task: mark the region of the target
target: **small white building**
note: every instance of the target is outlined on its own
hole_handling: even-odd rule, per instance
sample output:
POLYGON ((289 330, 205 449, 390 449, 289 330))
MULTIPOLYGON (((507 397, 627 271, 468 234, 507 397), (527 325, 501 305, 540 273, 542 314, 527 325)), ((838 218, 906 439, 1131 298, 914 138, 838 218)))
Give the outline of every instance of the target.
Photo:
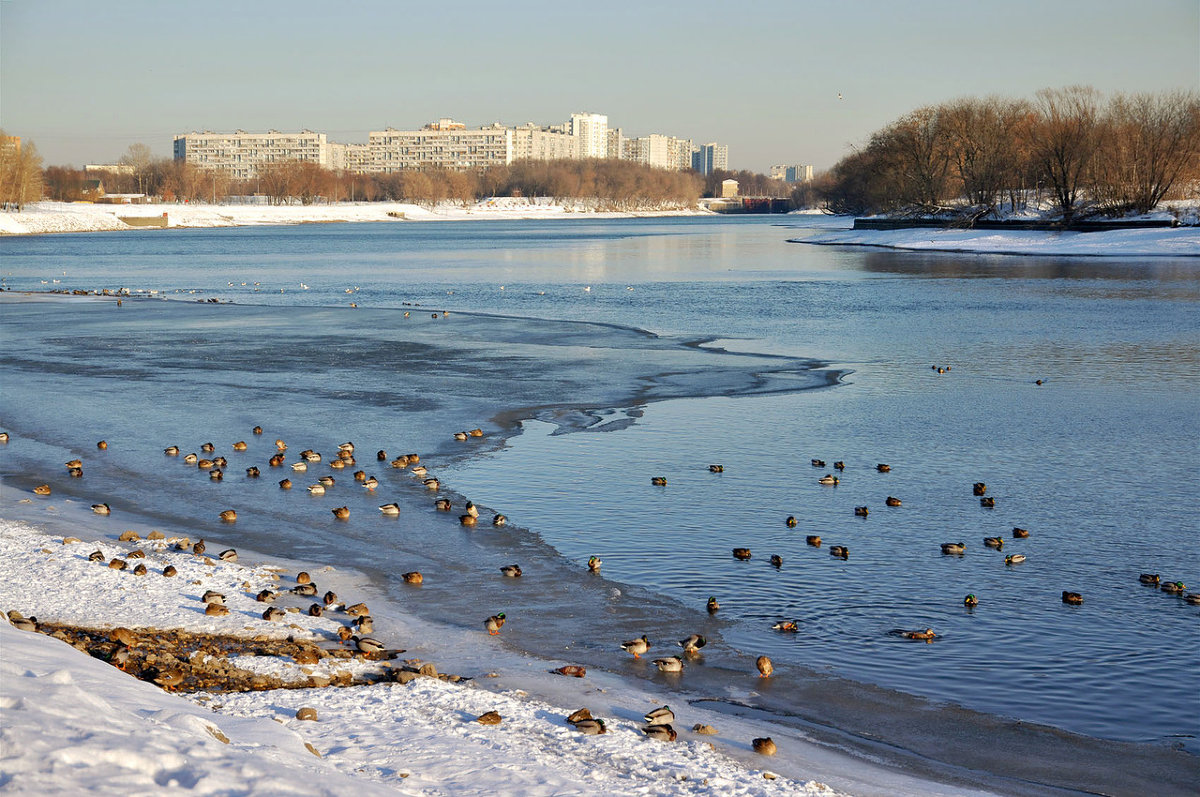
POLYGON ((722 181, 721 186, 721 192, 720 196, 723 198, 730 198, 737 197, 739 192, 739 184, 737 180, 733 179, 727 179, 722 181))

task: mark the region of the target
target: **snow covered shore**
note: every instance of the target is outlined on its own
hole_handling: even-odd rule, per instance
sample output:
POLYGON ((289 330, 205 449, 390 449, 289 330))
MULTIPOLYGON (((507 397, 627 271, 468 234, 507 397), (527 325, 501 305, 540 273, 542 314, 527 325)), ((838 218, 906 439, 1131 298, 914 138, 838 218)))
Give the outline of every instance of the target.
POLYGON ((261 204, 236 205, 174 204, 116 205, 81 203, 42 202, 29 205, 21 212, 0 214, 0 235, 9 235, 126 230, 134 228, 120 218, 160 219, 166 214, 168 228, 192 228, 348 222, 438 221, 585 218, 625 218, 646 216, 709 215, 706 211, 617 212, 596 210, 586 203, 560 204, 546 198, 510 198, 500 197, 480 201, 466 207, 452 203, 443 203, 431 209, 413 204, 389 202, 340 203, 328 205, 292 205, 276 206, 261 204))

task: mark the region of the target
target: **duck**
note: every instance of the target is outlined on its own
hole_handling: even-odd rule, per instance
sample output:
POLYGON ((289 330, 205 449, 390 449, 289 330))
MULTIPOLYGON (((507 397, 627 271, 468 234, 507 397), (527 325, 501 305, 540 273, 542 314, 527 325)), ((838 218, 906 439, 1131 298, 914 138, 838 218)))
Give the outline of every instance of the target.
POLYGON ((376 639, 371 637, 352 637, 357 650, 366 656, 371 657, 378 656, 386 652, 386 648, 383 643, 376 639))
POLYGON ((339 603, 339 598, 337 594, 331 590, 328 590, 322 597, 322 602, 325 607, 333 607, 334 605, 339 603))
POLYGON ((500 567, 500 570, 503 575, 510 578, 518 578, 522 576, 522 569, 517 563, 500 567))
POLYGON ((219 481, 223 480, 223 471, 218 468, 214 468, 209 472, 209 476, 211 480, 215 481, 219 481))
POLYGON ((379 483, 376 477, 371 476, 365 479, 362 483, 363 488, 369 491, 373 491, 377 488, 379 483))
POLYGON ((599 573, 602 564, 602 560, 596 556, 590 556, 587 562, 588 570, 594 573, 599 573))
POLYGON ((1200 605, 1200 593, 1189 593, 1184 596, 1184 601, 1190 605, 1200 605))
POLYGON ((708 466, 709 471, 713 473, 723 473, 724 469, 723 465, 719 464, 712 464, 708 466))
POLYGON ((984 496, 987 490, 987 485, 982 482, 977 482, 973 484, 973 494, 976 496, 984 496))
POLYGON ((281 452, 287 450, 287 444, 281 439, 277 439, 275 442, 276 449, 281 452))
POLYGON ((505 515, 501 514, 495 514, 492 520, 492 525, 496 527, 501 527, 507 524, 507 519, 505 515))
POLYGON ((682 672, 683 666, 682 658, 678 656, 663 658, 653 660, 653 663, 657 666, 659 671, 663 673, 677 673, 682 672))
POLYGON ((344 463, 344 466, 349 467, 356 465, 356 460, 353 455, 345 451, 339 451, 337 461, 344 463))
POLYGON ((964 597, 963 602, 964 606, 971 608, 975 607, 978 603, 978 599, 973 593, 969 593, 964 597))
POLYGON ((484 625, 489 635, 495 636, 499 634, 501 629, 506 621, 506 616, 504 612, 500 612, 496 614, 488 617, 485 621, 484 625))
POLYGON ((818 535, 807 535, 806 538, 806 544, 813 547, 821 547, 821 537, 818 535))
POLYGON ((966 547, 964 542, 958 542, 954 543, 941 543, 941 552, 945 555, 961 555, 965 553, 966 547))
POLYGON ((219 516, 223 522, 235 522, 237 519, 237 510, 229 509, 221 512, 219 516))
POLYGON ((33 493, 37 495, 43 496, 47 496, 51 494, 51 487, 47 484, 42 484, 33 488, 33 493))
POLYGON ((218 554, 218 559, 227 562, 238 562, 238 555, 235 549, 230 548, 222 551, 218 554))
POLYGON ((1180 581, 1171 582, 1163 582, 1160 587, 1161 591, 1171 594, 1183 594, 1186 588, 1184 582, 1180 581))
POLYGON ((416 465, 410 468, 410 472, 418 476, 423 476, 427 474, 427 468, 422 465, 416 465))
POLYGON ((78 478, 82 477, 83 473, 82 468, 77 467, 73 468, 68 468, 68 475, 73 478, 78 478))
POLYGON ((248 447, 246 441, 238 441, 232 444, 233 450, 238 451, 246 451, 248 447))
POLYGON ((318 482, 322 485, 326 487, 333 487, 336 483, 334 477, 327 475, 322 476, 318 477, 318 482))
POLYGON ((264 589, 257 593, 255 597, 256 602, 272 603, 278 598, 278 593, 270 589, 264 589))
POLYGON ((338 447, 339 452, 345 452, 353 454, 355 447, 353 443, 348 441, 344 443, 339 444, 338 447))
POLYGON ((1030 533, 1026 529, 1018 527, 1014 527, 1012 530, 1012 537, 1019 539, 1028 538, 1030 533))
POLYGON ((389 463, 392 468, 397 469, 403 469, 407 467, 409 463, 407 456, 402 456, 394 459, 389 463))
POLYGON ((980 498, 980 506, 984 508, 995 508, 995 498, 986 496, 980 498))
POLYGON ((824 460, 815 458, 811 460, 812 466, 818 468, 824 468, 826 465, 824 460))
POLYGON ((1023 554, 1010 554, 1005 557, 1005 563, 1008 565, 1018 564, 1024 562, 1027 557, 1023 554))
POLYGON ((1160 575, 1156 574, 1142 573, 1139 577, 1140 583, 1144 584, 1157 586, 1160 582, 1160 575))
POLYGON ((202 602, 209 604, 224 604, 226 600, 226 595, 210 589, 205 592, 202 596, 202 602))
POLYGON ((414 453, 410 453, 405 456, 409 464, 414 465, 418 464, 421 458, 418 454, 414 453))
POLYGON ((223 456, 219 456, 212 459, 212 461, 214 466, 220 468, 225 468, 229 462, 223 456))
POLYGON ((5 432, 0 432, 0 443, 5 444, 9 442, 10 437, 9 433, 5 432))
POLYGON ((310 582, 298 584, 295 587, 291 588, 290 592, 297 595, 309 597, 317 595, 317 589, 316 585, 310 582))
POLYGON ((248 478, 260 478, 260 469, 256 466, 252 466, 246 469, 246 473, 248 478))
POLYGON ((307 472, 307 463, 303 461, 299 461, 291 465, 291 469, 295 472, 307 472))
POLYGON ((367 478, 367 473, 366 475, 364 471, 360 470, 353 473, 354 480, 361 483, 365 482, 367 478))
POLYGON ((252 430, 252 434, 257 435, 263 435, 263 427, 256 425, 252 430))
POLYGON ((190 453, 185 455, 183 461, 187 464, 192 465, 198 463, 198 456, 194 453, 190 453))
POLYGON ((171 691, 184 682, 185 676, 181 670, 173 669, 159 672, 152 680, 167 691, 171 691))
POLYGON ((356 617, 371 615, 368 606, 364 603, 360 602, 346 607, 344 610, 346 614, 356 617))
POLYGON ((833 468, 843 472, 845 468, 845 463, 842 461, 834 461, 833 468))
POLYGON ((205 605, 205 612, 206 616, 227 616, 231 613, 227 605, 221 604, 210 603, 205 605))
POLYGON ((767 756, 772 756, 776 754, 777 750, 777 744, 769 737, 763 737, 761 738, 756 738, 752 740, 752 749, 757 753, 767 756))
POLYGON ((312 579, 310 574, 306 571, 301 571, 297 573, 295 580, 299 584, 304 584, 311 583, 312 579))
POLYGON ((102 550, 97 550, 88 555, 88 561, 97 561, 95 562, 103 561, 107 558, 102 550))
POLYGON ((644 715, 645 722, 650 725, 664 725, 669 724, 675 721, 675 715, 668 705, 664 705, 650 711, 644 715))
POLYGON ((869 508, 866 506, 858 506, 854 508, 854 512, 855 516, 863 517, 867 517, 869 514, 869 508))
POLYGON ((91 508, 95 514, 102 515, 111 515, 111 509, 107 503, 99 503, 91 505, 91 508))
POLYGON ((830 547, 829 551, 831 556, 837 557, 843 559, 848 559, 848 546, 835 545, 830 547))
POLYGON ((651 478, 651 484, 657 486, 667 486, 667 478, 663 476, 655 476, 651 478))
POLYGON ((464 441, 468 440, 468 434, 465 432, 455 432, 452 437, 457 441, 464 441))
POLYGON ((464 514, 459 517, 460 524, 466 527, 473 527, 477 525, 477 517, 468 514, 464 514))
POLYGON ((650 646, 647 636, 644 635, 639 638, 624 642, 619 646, 627 652, 633 655, 635 659, 640 658, 640 655, 647 652, 650 646))
POLYGON ((883 463, 876 464, 876 470, 881 473, 886 473, 891 471, 891 466, 887 464, 883 463))
POLYGON ((901 635, 908 639, 926 641, 931 641, 937 637, 937 635, 930 627, 923 630, 903 631, 902 630, 901 635))
POLYGON ((475 428, 468 431, 468 434, 472 437, 481 437, 485 434, 481 428, 475 428))
POLYGON ((423 575, 418 571, 411 571, 401 575, 405 583, 416 585, 419 585, 423 584, 423 575))
POLYGON ((566 717, 566 722, 573 725, 581 721, 594 719, 589 709, 585 707, 573 712, 566 717))
POLYGON ((706 608, 709 613, 712 614, 716 613, 720 608, 719 603, 715 597, 715 596, 709 598, 706 605, 706 608))
POLYGON ((177 456, 180 452, 179 447, 175 445, 171 445, 164 449, 164 455, 171 456, 177 456))
POLYGON ((604 719, 593 718, 586 718, 572 723, 576 730, 586 735, 604 735, 607 731, 604 719))
POLYGON ((284 462, 286 458, 283 454, 276 454, 269 458, 268 463, 270 467, 277 467, 281 466, 284 462))
POLYGON ((776 554, 770 556, 769 561, 770 564, 778 569, 783 566, 783 560, 781 556, 776 554))
POLYGON ((388 460, 388 456, 386 450, 378 450, 376 456, 377 461, 383 462, 388 460))
POLYGON ((797 519, 793 516, 788 516, 785 521, 786 526, 790 528, 794 528, 797 524, 797 519))
POLYGON ((888 496, 885 501, 885 504, 890 507, 897 507, 903 505, 900 499, 893 496, 888 496))
POLYGON ((477 518, 479 517, 479 512, 477 508, 471 501, 467 501, 464 508, 466 513, 471 516, 477 518))
POLYGON ((734 548, 731 553, 735 559, 742 560, 749 560, 752 556, 750 548, 734 548))
POLYGON ((440 488, 440 481, 436 478, 431 478, 424 479, 423 483, 426 489, 435 491, 440 488))
POLYGON ((1001 537, 985 537, 983 540, 985 546, 991 548, 1002 549, 1004 544, 1004 539, 1001 537))
POLYGON ((339 640, 339 643, 343 645, 352 640, 355 636, 351 627, 347 626, 338 626, 335 632, 339 640))
POLYGON ((11 615, 9 618, 10 623, 19 630, 33 632, 38 631, 38 624, 35 618, 26 618, 17 613, 11 615))
POLYGON ((442 511, 449 511, 453 508, 450 499, 443 497, 438 497, 434 503, 435 509, 442 511))
POLYGON ((343 506, 332 509, 331 511, 335 518, 341 520, 346 520, 349 516, 349 511, 348 506, 343 506))
POLYGON ((198 556, 202 556, 206 549, 206 544, 204 540, 200 538, 192 547, 192 551, 193 555, 198 556))
POLYGON ((274 606, 269 606, 261 615, 263 620, 271 622, 278 622, 283 620, 286 616, 286 612, 274 606))
POLYGON ((798 623, 793 620, 782 620, 773 624, 772 629, 780 632, 791 633, 795 633, 799 631, 798 623))
POLYGON ((1082 605, 1083 601, 1082 593, 1067 591, 1062 591, 1062 601, 1064 604, 1075 605, 1082 605))
POLYGON ((355 617, 352 623, 355 628, 362 633, 373 633, 373 618, 368 615, 355 617))
POLYGON ((826 474, 818 480, 819 484, 827 486, 837 486, 840 482, 839 478, 830 474, 826 474))
POLYGON ((279 487, 284 490, 288 490, 292 489, 293 485, 292 481, 286 478, 279 481, 279 487))
POLYGON ((340 459, 336 459, 330 462, 330 468, 338 470, 344 469, 346 467, 346 463, 340 459))
POLYGON ((398 516, 400 513, 400 506, 396 503, 389 503, 378 507, 381 513, 386 516, 398 516))
POLYGON ((202 452, 210 453, 215 451, 215 445, 211 442, 207 442, 202 444, 200 448, 202 452))
POLYGON ((646 736, 657 741, 672 742, 676 741, 677 737, 677 733, 670 724, 662 724, 660 725, 648 725, 642 729, 646 736))
POLYGON ((774 668, 772 661, 765 655, 760 655, 756 660, 755 664, 761 678, 766 678, 772 676, 774 668))
POLYGON ((677 644, 683 649, 684 653, 690 656, 697 655, 701 649, 707 644, 706 638, 699 634, 693 634, 685 639, 678 641, 677 644))

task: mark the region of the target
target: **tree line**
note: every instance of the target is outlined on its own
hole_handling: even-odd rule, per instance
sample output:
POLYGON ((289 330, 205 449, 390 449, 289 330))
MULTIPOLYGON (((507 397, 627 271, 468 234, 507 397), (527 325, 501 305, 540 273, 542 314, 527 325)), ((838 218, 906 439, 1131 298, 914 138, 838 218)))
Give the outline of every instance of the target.
POLYGON ((887 213, 915 215, 953 214, 970 220, 1027 208, 1031 194, 1039 204, 1044 195, 1064 223, 1092 214, 1119 215, 1150 212, 1165 199, 1193 197, 1200 193, 1200 94, 1189 91, 1116 95, 1106 100, 1093 87, 1075 86, 1038 91, 1033 101, 995 97, 962 99, 914 110, 871 135, 866 144, 841 160, 813 186, 828 211, 856 215, 887 213))
POLYGON ((7 135, 4 130, 0 128, 0 203, 5 209, 13 207, 19 210, 28 202, 36 202, 42 198, 43 188, 42 160, 33 142, 20 140, 7 135))

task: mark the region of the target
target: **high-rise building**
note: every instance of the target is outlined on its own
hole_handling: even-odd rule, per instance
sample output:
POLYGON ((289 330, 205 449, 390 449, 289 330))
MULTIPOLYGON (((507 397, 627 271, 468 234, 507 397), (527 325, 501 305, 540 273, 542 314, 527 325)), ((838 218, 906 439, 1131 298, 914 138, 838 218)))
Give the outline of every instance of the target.
POLYGON ((608 156, 608 117, 604 115, 584 112, 571 114, 569 126, 571 134, 579 138, 580 143, 579 152, 579 158, 604 158, 608 156))
POLYGON ((701 174, 708 175, 717 170, 728 170, 728 146, 719 144, 714 142, 694 147, 692 153, 692 168, 701 174))
POLYGON ((387 130, 370 132, 367 139, 370 152, 370 171, 388 173, 402 170, 432 167, 462 170, 509 164, 513 161, 513 131, 497 123, 486 127, 469 130, 462 124, 446 118, 415 131, 387 130))
POLYGON ((255 177, 260 166, 275 162, 292 160, 314 163, 324 167, 328 166, 328 144, 326 134, 308 131, 292 132, 269 131, 265 133, 247 133, 239 129, 233 133, 197 132, 175 136, 173 143, 174 159, 202 168, 222 170, 235 179, 251 179, 255 177))
POLYGON ((790 183, 807 182, 813 180, 813 165, 775 165, 770 168, 770 178, 778 180, 782 180, 790 183))
POLYGON ((683 170, 691 167, 693 146, 690 140, 658 134, 633 139, 625 139, 622 151, 622 158, 658 168, 673 170, 683 170))
POLYGON ((578 159, 580 139, 561 128, 543 128, 531 122, 512 129, 513 139, 513 160, 543 160, 578 159))

